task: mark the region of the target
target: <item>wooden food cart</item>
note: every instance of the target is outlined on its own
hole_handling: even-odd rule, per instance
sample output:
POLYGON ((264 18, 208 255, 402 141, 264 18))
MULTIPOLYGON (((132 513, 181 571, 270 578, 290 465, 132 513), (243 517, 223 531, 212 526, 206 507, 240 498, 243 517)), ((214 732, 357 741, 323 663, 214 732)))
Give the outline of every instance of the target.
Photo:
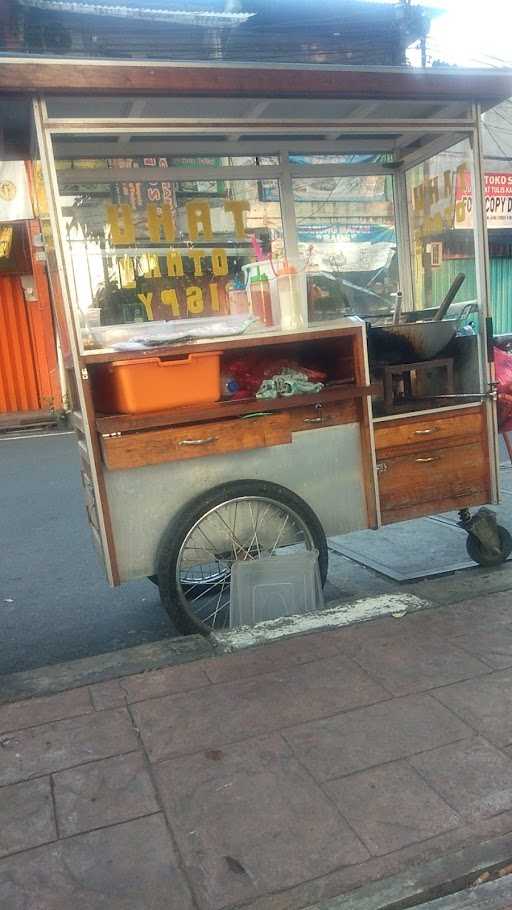
POLYGON ((485 510, 472 517, 468 508, 498 501, 498 471, 487 248, 482 175, 481 113, 512 93, 506 78, 495 74, 349 70, 326 67, 182 66, 125 63, 81 65, 79 75, 67 64, 31 70, 40 94, 33 107, 46 200, 41 210, 70 386, 89 521, 111 585, 146 576, 158 580, 164 604, 183 631, 229 626, 229 587, 232 562, 279 554, 288 547, 318 550, 322 581, 327 575, 327 536, 458 509, 473 559, 488 565, 504 560, 512 541, 485 510), (247 392, 240 373, 269 378, 273 365, 324 377, 317 389, 263 398, 247 392), (236 290, 248 293, 250 317, 254 270, 272 296, 273 315, 227 335, 236 290), (284 260, 290 265, 301 314, 297 324, 281 328, 277 271, 284 260), (171 374, 178 376, 179 400, 167 408, 153 394, 171 374), (143 404, 126 404, 125 374, 143 404), (166 337, 166 319, 183 326, 183 337, 166 337), (199 338, 187 336, 207 319, 214 328, 199 338), (199 378, 198 364, 214 370, 213 380, 199 378), (125 399, 112 393, 112 383, 120 383, 125 399), (445 318, 434 320, 444 298, 445 318))

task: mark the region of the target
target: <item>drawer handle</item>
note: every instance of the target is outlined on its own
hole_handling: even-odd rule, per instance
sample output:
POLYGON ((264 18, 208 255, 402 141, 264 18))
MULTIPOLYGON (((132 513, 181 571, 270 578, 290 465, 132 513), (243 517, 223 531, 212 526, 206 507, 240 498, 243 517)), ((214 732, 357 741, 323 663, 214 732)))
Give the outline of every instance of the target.
POLYGON ((430 428, 417 430, 415 432, 416 435, 428 435, 434 432, 438 431, 439 427, 434 427, 430 428))
POLYGON ((325 421, 330 419, 331 418, 327 415, 328 416, 323 416, 307 418, 304 418, 303 421, 306 424, 317 424, 325 422, 325 421))
POLYGON ((428 463, 440 460, 441 456, 431 456, 429 457, 419 457, 414 460, 419 463, 428 463))
POLYGON ((198 446, 210 444, 216 441, 218 437, 212 436, 198 439, 185 439, 178 442, 178 446, 198 446))

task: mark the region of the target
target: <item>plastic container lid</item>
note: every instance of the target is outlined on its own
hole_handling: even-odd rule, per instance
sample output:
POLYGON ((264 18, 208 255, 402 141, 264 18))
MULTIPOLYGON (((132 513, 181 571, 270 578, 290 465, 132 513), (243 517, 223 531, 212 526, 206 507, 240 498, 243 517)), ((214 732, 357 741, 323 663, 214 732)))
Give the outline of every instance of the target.
POLYGON ((280 555, 253 560, 235 561, 232 565, 230 599, 230 627, 251 626, 261 622, 287 616, 312 612, 323 608, 324 602, 318 564, 318 551, 312 550, 299 553, 280 555))

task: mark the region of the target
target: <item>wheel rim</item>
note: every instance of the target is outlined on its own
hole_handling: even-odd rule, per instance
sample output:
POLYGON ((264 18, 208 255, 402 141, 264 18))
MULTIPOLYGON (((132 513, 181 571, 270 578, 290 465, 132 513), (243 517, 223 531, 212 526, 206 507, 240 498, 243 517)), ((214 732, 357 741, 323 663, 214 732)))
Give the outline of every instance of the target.
POLYGON ((230 611, 231 567, 235 561, 273 557, 315 548, 313 537, 307 523, 289 506, 270 497, 250 496, 233 498, 219 504, 201 516, 188 532, 180 548, 176 564, 176 584, 181 607, 204 629, 211 630, 230 627, 230 611))

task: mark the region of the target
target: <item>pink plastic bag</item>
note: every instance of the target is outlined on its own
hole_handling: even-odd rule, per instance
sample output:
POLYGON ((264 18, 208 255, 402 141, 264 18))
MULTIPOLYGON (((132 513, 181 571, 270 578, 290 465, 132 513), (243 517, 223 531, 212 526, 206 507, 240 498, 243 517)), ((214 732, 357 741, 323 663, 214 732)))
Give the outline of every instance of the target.
POLYGON ((496 375, 498 399, 497 404, 498 426, 499 432, 506 432, 512 430, 512 354, 495 347, 494 350, 494 358, 496 375))

